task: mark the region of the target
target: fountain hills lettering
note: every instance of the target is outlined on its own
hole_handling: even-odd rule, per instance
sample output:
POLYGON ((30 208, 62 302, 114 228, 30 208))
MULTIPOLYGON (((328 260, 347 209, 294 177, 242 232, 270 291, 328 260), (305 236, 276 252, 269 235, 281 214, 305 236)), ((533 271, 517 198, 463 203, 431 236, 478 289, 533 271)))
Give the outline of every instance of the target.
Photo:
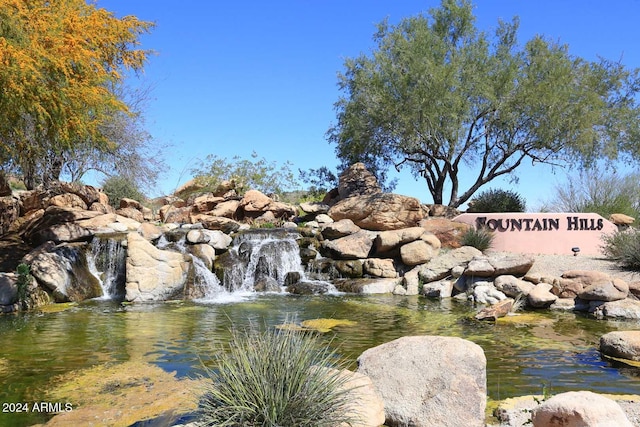
MULTIPOLYGON (((476 228, 484 227, 492 231, 506 232, 521 231, 555 231, 561 229, 561 222, 564 218, 560 217, 556 218, 489 218, 485 216, 476 218, 476 228)), ((578 216, 566 216, 566 224, 562 228, 568 231, 598 231, 602 230, 604 226, 604 222, 602 218, 581 218, 578 216)))

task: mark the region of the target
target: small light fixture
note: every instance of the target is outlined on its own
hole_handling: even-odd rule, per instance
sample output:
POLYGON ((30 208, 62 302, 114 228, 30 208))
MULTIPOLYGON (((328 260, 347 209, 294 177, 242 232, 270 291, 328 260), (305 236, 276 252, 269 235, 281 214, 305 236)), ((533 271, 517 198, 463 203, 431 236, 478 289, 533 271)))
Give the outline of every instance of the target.
POLYGON ((577 256, 580 251, 580 248, 578 247, 574 247, 571 249, 575 257, 576 256, 577 256))

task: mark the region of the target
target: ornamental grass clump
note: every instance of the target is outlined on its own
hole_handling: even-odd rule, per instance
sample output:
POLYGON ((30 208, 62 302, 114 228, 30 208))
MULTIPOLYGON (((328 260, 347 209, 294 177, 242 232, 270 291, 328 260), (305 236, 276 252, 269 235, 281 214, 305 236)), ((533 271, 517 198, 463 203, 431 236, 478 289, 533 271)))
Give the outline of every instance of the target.
POLYGON ((324 369, 335 364, 337 354, 325 346, 320 346, 318 338, 308 333, 285 329, 260 332, 255 330, 233 331, 228 351, 222 351, 215 356, 216 368, 206 370, 210 379, 200 403, 201 422, 206 426, 263 427, 336 426, 352 422, 348 397, 350 390, 346 385, 347 379, 336 369, 324 369))
POLYGON ((464 233, 461 238, 460 242, 462 246, 471 246, 483 252, 491 247, 494 239, 494 233, 484 227, 476 228, 471 228, 464 233))
POLYGON ((621 267, 633 270, 640 270, 640 230, 636 229, 630 229, 619 231, 603 237, 603 243, 602 250, 605 257, 619 264, 621 267))

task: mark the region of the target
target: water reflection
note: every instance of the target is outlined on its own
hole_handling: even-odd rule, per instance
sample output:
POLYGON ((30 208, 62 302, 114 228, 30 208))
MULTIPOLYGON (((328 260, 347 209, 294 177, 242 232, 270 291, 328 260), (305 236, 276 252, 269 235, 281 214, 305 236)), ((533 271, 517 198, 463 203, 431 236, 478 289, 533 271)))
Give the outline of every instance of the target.
MULTIPOLYGON (((543 392, 541 387, 549 387, 555 392, 582 389, 598 392, 640 394, 640 372, 635 368, 615 366, 603 360, 595 349, 600 336, 608 331, 638 328, 636 323, 597 321, 570 313, 531 313, 496 324, 477 322, 471 319, 473 307, 452 300, 434 301, 416 297, 378 296, 321 296, 305 297, 271 294, 252 299, 224 304, 202 304, 186 302, 121 306, 107 301, 97 301, 80 305, 58 313, 33 313, 0 317, 0 334, 3 344, 0 349, 0 402, 39 401, 45 399, 45 391, 65 373, 101 364, 135 360, 148 361, 180 377, 191 376, 199 372, 202 362, 208 363, 212 354, 228 341, 230 327, 270 327, 284 323, 288 319, 303 320, 321 318, 346 319, 357 323, 353 326, 339 326, 321 337, 328 345, 337 346, 339 352, 352 368, 356 368, 356 359, 364 350, 399 337, 418 334, 456 336, 472 340, 484 349, 488 363, 488 394, 493 399, 543 392)), ((40 421, 32 416, 21 418, 12 425, 27 425, 40 421)))

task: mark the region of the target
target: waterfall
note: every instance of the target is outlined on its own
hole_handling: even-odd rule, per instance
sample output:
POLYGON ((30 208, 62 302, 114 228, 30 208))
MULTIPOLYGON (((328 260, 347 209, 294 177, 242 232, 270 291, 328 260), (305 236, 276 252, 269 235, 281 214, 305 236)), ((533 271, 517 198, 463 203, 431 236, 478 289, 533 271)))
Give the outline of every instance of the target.
POLYGON ((122 241, 127 237, 123 235, 116 235, 112 236, 97 236, 91 241, 90 248, 87 258, 88 265, 91 272, 99 281, 103 291, 103 298, 108 299, 123 300, 125 293, 126 269, 126 248, 122 241))
POLYGON ((192 285, 195 294, 200 294, 195 300, 201 302, 224 302, 235 299, 230 297, 229 292, 221 285, 218 278, 205 263, 202 259, 194 254, 186 242, 186 233, 174 242, 169 242, 164 235, 158 240, 156 246, 161 249, 172 249, 184 253, 190 254, 193 261, 193 278, 192 285))
POLYGON ((301 261, 297 239, 301 236, 297 233, 280 229, 274 230, 252 230, 237 235, 229 252, 224 271, 224 287, 232 291, 280 291, 286 284, 287 275, 292 275, 299 280, 307 280, 301 261))

